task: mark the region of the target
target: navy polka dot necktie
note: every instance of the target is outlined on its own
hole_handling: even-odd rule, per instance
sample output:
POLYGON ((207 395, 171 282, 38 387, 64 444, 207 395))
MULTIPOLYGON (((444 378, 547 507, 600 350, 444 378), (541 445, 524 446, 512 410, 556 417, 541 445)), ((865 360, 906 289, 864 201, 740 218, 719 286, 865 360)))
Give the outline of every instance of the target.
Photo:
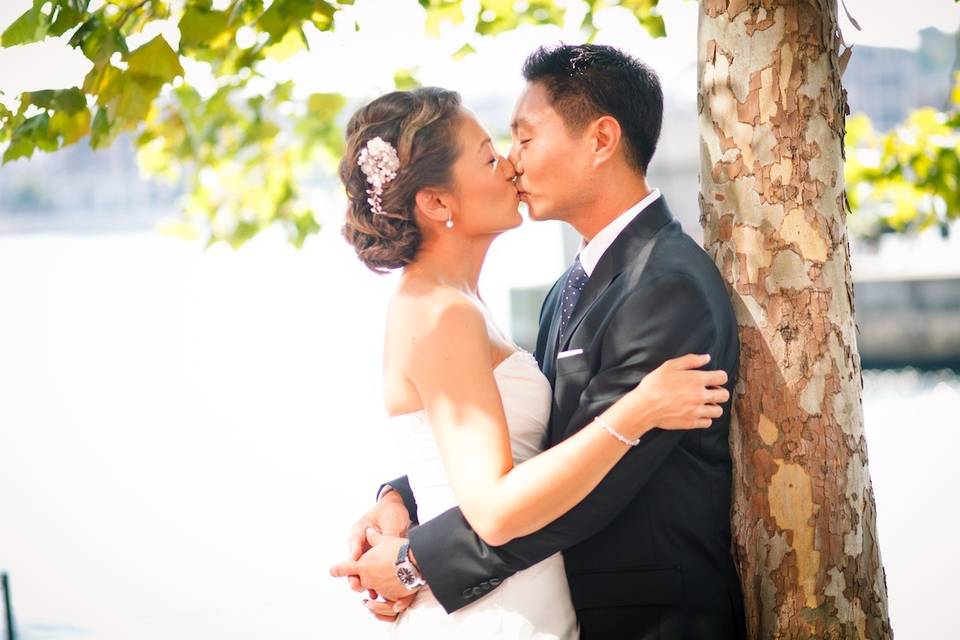
POLYGON ((583 289, 589 278, 582 266, 578 255, 565 283, 562 293, 561 304, 560 327, 559 336, 561 340, 570 318, 583 289))

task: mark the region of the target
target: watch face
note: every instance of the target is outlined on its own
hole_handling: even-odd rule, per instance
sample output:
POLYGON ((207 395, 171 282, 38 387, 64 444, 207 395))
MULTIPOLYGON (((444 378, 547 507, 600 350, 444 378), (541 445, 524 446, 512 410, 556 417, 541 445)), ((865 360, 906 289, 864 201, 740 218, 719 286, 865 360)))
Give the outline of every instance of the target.
POLYGON ((413 571, 410 568, 402 566, 397 569, 397 576, 401 583, 408 587, 412 587, 417 582, 417 578, 413 571))

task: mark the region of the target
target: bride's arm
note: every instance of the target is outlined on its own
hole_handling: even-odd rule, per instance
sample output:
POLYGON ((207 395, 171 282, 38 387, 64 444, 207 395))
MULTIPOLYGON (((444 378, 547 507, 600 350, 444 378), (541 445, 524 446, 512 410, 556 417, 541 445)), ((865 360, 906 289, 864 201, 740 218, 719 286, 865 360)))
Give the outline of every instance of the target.
MULTIPOLYGON (((594 421, 564 441, 514 468, 504 410, 495 380, 485 321, 479 310, 466 300, 448 300, 430 325, 419 330, 413 344, 415 356, 408 365, 407 374, 419 394, 429 418, 450 481, 462 512, 476 533, 489 544, 497 546, 540 529, 574 507, 592 491, 630 448, 594 421)), ((687 356, 668 363, 645 378, 643 383, 601 414, 601 420, 629 439, 638 438, 655 426, 682 428, 707 427, 720 412, 718 405, 726 400, 727 391, 708 389, 725 383, 726 373, 687 370, 706 364, 706 357, 687 356)))

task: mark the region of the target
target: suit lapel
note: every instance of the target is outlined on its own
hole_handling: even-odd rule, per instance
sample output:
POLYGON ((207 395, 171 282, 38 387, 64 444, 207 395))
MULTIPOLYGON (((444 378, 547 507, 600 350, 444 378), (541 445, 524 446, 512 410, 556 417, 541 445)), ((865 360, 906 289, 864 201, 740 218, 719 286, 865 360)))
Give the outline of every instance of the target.
POLYGON ((547 328, 548 336, 544 351, 544 359, 542 370, 552 386, 555 380, 555 367, 557 350, 559 326, 559 298, 562 293, 564 284, 572 268, 572 265, 564 274, 559 282, 559 286, 554 288, 553 296, 544 319, 545 323, 541 330, 547 328))
POLYGON ((572 336, 595 303, 638 253, 656 233, 673 219, 666 205, 664 197, 661 195, 628 224, 601 257, 578 300, 564 333, 560 338, 560 350, 567 349, 572 336))

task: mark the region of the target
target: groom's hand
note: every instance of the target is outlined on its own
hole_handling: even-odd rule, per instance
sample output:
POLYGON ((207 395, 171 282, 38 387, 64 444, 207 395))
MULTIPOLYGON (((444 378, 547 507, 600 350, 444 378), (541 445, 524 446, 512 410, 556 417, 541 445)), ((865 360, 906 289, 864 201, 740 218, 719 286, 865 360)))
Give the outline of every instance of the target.
POLYGON ((413 592, 402 585, 397 577, 395 565, 399 550, 406 539, 382 534, 371 528, 366 531, 366 538, 371 547, 357 560, 349 560, 338 564, 331 568, 331 575, 335 577, 345 577, 356 576, 359 580, 362 589, 373 591, 389 601, 396 601, 410 596, 413 592))
POLYGON ((371 547, 371 543, 367 540, 366 531, 370 528, 388 536, 405 537, 410 524, 410 517, 399 493, 395 491, 388 491, 379 500, 375 506, 362 516, 351 528, 348 540, 349 553, 352 560, 357 560, 371 547))
MULTIPOLYGON (((367 530, 372 529, 387 536, 405 537, 410 524, 409 514, 399 493, 395 491, 389 491, 384 493, 373 508, 362 516, 351 528, 348 538, 349 559, 356 561, 371 548, 372 544, 367 538, 367 530)), ((351 589, 358 592, 363 590, 358 578, 354 576, 347 576, 351 589)), ((375 600, 377 596, 377 592, 371 592, 369 596, 375 600)))

